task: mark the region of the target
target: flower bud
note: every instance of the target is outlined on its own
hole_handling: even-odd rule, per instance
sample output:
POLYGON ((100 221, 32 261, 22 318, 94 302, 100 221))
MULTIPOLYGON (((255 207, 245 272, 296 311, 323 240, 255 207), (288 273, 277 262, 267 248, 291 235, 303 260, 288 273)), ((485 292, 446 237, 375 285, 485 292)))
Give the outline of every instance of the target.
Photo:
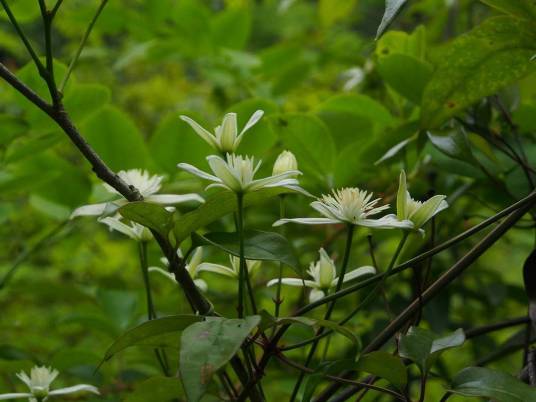
POLYGON ((324 249, 320 249, 320 258, 318 262, 317 261, 319 273, 319 285, 320 289, 328 289, 332 286, 332 282, 335 278, 336 274, 336 269, 332 259, 328 256, 324 249))
POLYGON ((298 166, 296 158, 292 152, 286 150, 281 152, 274 164, 273 171, 273 175, 281 174, 293 170, 298 170, 298 166))
POLYGON ((236 113, 227 113, 224 118, 221 127, 219 127, 220 133, 220 151, 225 152, 229 152, 231 153, 235 151, 235 142, 237 138, 237 117, 236 113))

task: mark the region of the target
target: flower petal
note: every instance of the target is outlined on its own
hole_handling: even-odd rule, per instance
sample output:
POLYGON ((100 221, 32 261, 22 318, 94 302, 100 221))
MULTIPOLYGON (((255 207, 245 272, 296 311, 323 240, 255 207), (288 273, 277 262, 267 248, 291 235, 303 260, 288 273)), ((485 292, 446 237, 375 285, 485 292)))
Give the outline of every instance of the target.
MULTIPOLYGON (((345 283, 353 280, 365 275, 373 275, 376 273, 376 269, 374 267, 370 266, 365 266, 358 268, 351 271, 345 274, 343 278, 343 283, 345 283)), ((337 278, 332 281, 332 286, 336 286, 338 279, 339 278, 337 278)))
MULTIPOLYGON (((297 278, 282 278, 280 282, 284 285, 300 287, 306 286, 307 287, 316 288, 317 286, 318 285, 314 282, 309 280, 304 280, 297 278)), ((269 281, 266 286, 269 287, 277 284, 279 280, 278 278, 269 281)))
POLYGON ((397 216, 399 220, 403 220, 407 218, 407 192, 406 175, 403 169, 400 174, 399 180, 399 184, 397 196, 397 216))
POLYGON ((221 182, 221 180, 217 177, 203 171, 199 169, 192 165, 185 163, 179 163, 177 166, 178 168, 186 171, 201 178, 217 182, 221 182))
POLYGON ((236 177, 230 169, 226 161, 220 157, 215 155, 211 155, 207 157, 207 159, 209 165, 214 174, 219 178, 219 182, 224 184, 234 191, 238 191, 242 189, 242 185, 238 177, 236 177))
POLYGON ((157 203, 166 205, 177 204, 186 202, 195 201, 200 203, 204 203, 204 199, 197 194, 193 193, 187 194, 157 194, 146 197, 145 201, 157 203))
POLYGON ((76 208, 72 213, 69 219, 73 219, 79 216, 99 216, 103 214, 106 208, 107 203, 97 203, 99 204, 94 204, 86 205, 76 208))
POLYGON ((90 392, 95 394, 100 395, 100 393, 97 387, 91 385, 85 384, 79 384, 74 386, 73 386, 54 390, 49 392, 50 397, 51 396, 58 395, 62 395, 80 392, 82 391, 86 392, 90 392))
POLYGON ((208 286, 206 282, 202 279, 198 278, 199 279, 194 279, 194 283, 198 289, 199 288, 202 292, 206 292, 208 290, 208 286))
POLYGON ((221 264, 207 263, 202 263, 197 266, 197 272, 205 271, 220 274, 229 277, 235 278, 238 276, 237 275, 234 270, 226 266, 220 265, 221 264))
POLYGON ((359 225, 372 228, 381 229, 412 229, 414 226, 412 221, 408 220, 399 221, 395 214, 390 214, 378 219, 364 219, 359 221, 358 224, 359 225))
POLYGON ((155 272, 159 273, 169 279, 175 283, 176 283, 175 276, 171 273, 166 271, 161 268, 157 267, 149 267, 148 270, 150 272, 155 272))
POLYGON ((437 195, 432 197, 422 204, 422 206, 413 214, 412 219, 416 229, 422 226, 430 219, 439 212, 443 210, 448 207, 448 205, 445 200, 446 196, 444 195, 437 195))
POLYGON ((247 131, 252 127, 261 119, 264 114, 264 111, 260 110, 256 110, 258 111, 255 111, 237 137, 235 141, 234 148, 236 149, 239 145, 245 132, 247 131))
POLYGON ((30 398, 34 395, 30 393, 9 393, 7 394, 0 394, 0 400, 6 400, 24 398, 30 398))
POLYGON ((208 131, 201 126, 196 122, 187 116, 181 115, 180 118, 191 126, 198 135, 210 145, 213 147, 217 149, 218 145, 216 141, 214 136, 208 131))
POLYGON ((275 222, 274 222, 272 226, 280 226, 287 223, 295 223, 311 225, 334 224, 340 223, 340 221, 332 219, 326 218, 289 218, 285 219, 281 219, 275 222))
POLYGON ((312 289, 309 295, 309 299, 310 303, 312 303, 321 299, 325 297, 325 292, 319 289, 312 289))
POLYGON ((110 230, 114 230, 119 232, 133 239, 137 240, 138 238, 137 233, 129 226, 120 221, 118 218, 108 217, 106 217, 98 220, 101 223, 103 223, 109 226, 110 230))

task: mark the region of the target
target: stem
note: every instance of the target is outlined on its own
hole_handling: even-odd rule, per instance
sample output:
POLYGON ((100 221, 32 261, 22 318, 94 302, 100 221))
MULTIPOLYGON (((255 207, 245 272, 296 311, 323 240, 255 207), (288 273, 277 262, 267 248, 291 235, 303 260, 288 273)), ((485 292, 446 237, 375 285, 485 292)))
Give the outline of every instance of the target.
POLYGON ((420 390, 419 402, 424 402, 426 387, 427 378, 427 374, 425 373, 421 375, 420 390))
MULTIPOLYGON (((345 249, 341 268, 335 290, 336 293, 341 289, 349 260, 355 226, 350 224, 347 226, 347 235, 345 249)), ((305 363, 305 367, 308 367, 313 358, 319 343, 320 339, 315 339, 311 346, 305 363)), ((305 376, 305 371, 302 371, 294 387, 290 402, 292 402, 296 399, 298 391, 305 376)), ((333 299, 331 303, 330 303, 324 316, 324 320, 329 320, 334 309, 337 299, 333 299)), ((316 336, 320 336, 324 331, 324 326, 317 331, 316 336)))
POLYGON ((244 284, 245 280, 244 276, 244 272, 247 268, 244 256, 244 249, 243 226, 243 196, 241 193, 237 193, 237 202, 238 206, 237 213, 237 230, 239 237, 239 263, 238 298, 238 305, 237 310, 239 318, 243 318, 244 314, 244 284))
MULTIPOLYGON (((283 264, 280 262, 279 264, 278 279, 276 295, 274 302, 275 306, 274 314, 275 318, 278 318, 280 313, 280 306, 282 303, 281 296, 282 282, 283 268, 283 264)), ((285 216, 285 196, 280 194, 279 198, 280 214, 280 219, 283 219, 285 216)), ((281 234, 284 235, 285 229, 285 225, 281 225, 280 230, 281 234)), ((274 330, 275 332, 275 327, 274 330)))
POLYGON ((47 10, 45 0, 39 0, 39 5, 44 28, 45 38, 46 71, 48 73, 44 77, 49 90, 53 105, 57 107, 61 100, 61 96, 58 91, 55 80, 53 60, 51 31, 52 29, 52 21, 53 17, 49 11, 47 10))
POLYGON ((102 0, 96 12, 86 30, 84 35, 74 56, 70 63, 64 78, 61 83, 59 89, 60 92, 63 92, 67 82, 69 79, 73 70, 74 70, 84 48, 95 24, 101 13, 109 0, 102 0))

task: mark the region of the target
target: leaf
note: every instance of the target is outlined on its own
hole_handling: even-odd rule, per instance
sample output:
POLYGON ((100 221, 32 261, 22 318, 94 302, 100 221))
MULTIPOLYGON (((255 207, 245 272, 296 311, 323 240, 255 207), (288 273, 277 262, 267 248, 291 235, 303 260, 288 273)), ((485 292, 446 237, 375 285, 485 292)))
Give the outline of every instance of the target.
POLYGON ((402 9, 407 0, 386 0, 386 6, 385 11, 380 24, 377 30, 376 39, 378 39, 385 31, 402 9))
POLYGON ((534 326, 536 326, 536 249, 534 249, 526 260, 524 264, 523 271, 523 275, 525 288, 529 301, 529 315, 531 319, 534 326))
POLYGON ((400 390, 404 389, 407 383, 407 370, 401 359, 389 353, 381 351, 375 351, 360 357, 355 368, 385 379, 395 386, 400 390))
POLYGON ((435 147, 449 157, 469 163, 473 162, 475 159, 471 151, 468 139, 464 131, 460 130, 452 130, 445 135, 437 135, 427 131, 427 136, 435 147))
POLYGON ((533 25, 525 21, 503 16, 488 19, 468 33, 459 37, 445 47, 441 54, 441 60, 423 94, 421 116, 421 127, 426 128, 434 128, 439 126, 446 120, 483 97, 493 94, 502 88, 519 79, 534 70, 534 65, 529 61, 536 49, 536 32, 533 25))
POLYGON ((509 374, 503 372, 482 367, 468 367, 459 372, 454 378, 452 382, 451 392, 470 397, 479 397, 490 398, 497 402, 536 402, 536 388, 530 386, 525 384, 509 374))
POLYGON ((88 142, 109 166, 115 171, 136 168, 144 168, 148 165, 149 156, 142 136, 136 126, 130 118, 117 108, 110 106, 106 106, 89 117, 85 122, 83 131, 88 142))
POLYGON ((401 54, 393 54, 383 57, 378 60, 378 71, 387 84, 400 94, 414 103, 420 105, 424 90, 432 75, 433 69, 431 65, 412 56, 401 54))
POLYGON ((215 46, 236 49, 240 49, 244 48, 250 35, 252 20, 251 15, 247 8, 248 7, 227 7, 226 9, 215 16, 211 22, 212 24, 212 42, 215 46))
POLYGON ((128 203, 117 210, 125 218, 156 231, 166 239, 169 233, 173 229, 174 225, 173 217, 174 213, 169 211, 164 207, 160 205, 148 202, 138 201, 128 203))
MULTIPOLYGON (((249 260, 279 261, 289 266, 298 271, 299 264, 291 246, 287 239, 278 233, 253 230, 244 232, 244 250, 245 258, 249 260)), ((210 245, 215 246, 228 253, 235 256, 239 257, 239 238, 238 233, 213 232, 202 235, 195 233, 192 234, 192 241, 195 246, 210 245)))
MULTIPOLYGON (((229 191, 219 191, 205 198, 205 202, 201 206, 194 210, 181 216, 175 226, 174 231, 175 237, 178 243, 189 237, 191 233, 215 221, 220 218, 237 210, 237 204, 236 195, 229 191)), ((294 192, 286 188, 270 188, 244 194, 244 207, 256 205, 266 201, 271 198, 281 194, 290 193, 294 192)))
POLYGON ((175 400, 184 394, 184 392, 180 379, 172 377, 155 376, 157 377, 152 377, 136 385, 134 391, 128 394, 124 400, 124 402, 137 402, 158 401, 168 401, 175 400))
POLYGON ((431 331, 416 327, 410 327, 406 335, 401 336, 399 347, 399 356, 409 359, 417 364, 423 374, 428 372, 441 353, 445 350, 462 345, 465 340, 465 336, 461 328, 443 337, 439 337, 431 331))
POLYGON ((167 334, 181 331, 193 324, 202 320, 204 317, 193 315, 174 315, 151 320, 143 323, 131 329, 119 337, 106 351, 103 361, 108 360, 121 351, 129 347, 141 344, 146 343, 149 339, 167 334))
POLYGON ((320 0, 318 5, 318 9, 320 21, 324 27, 329 27, 335 23, 348 17, 352 12, 357 3, 357 0, 320 0))
POLYGON ((415 135, 411 137, 400 142, 392 147, 379 159, 375 162, 375 166, 385 161, 386 160, 393 158, 395 156, 410 143, 416 140, 417 139, 417 135, 415 135))
POLYGON ((227 363, 237 352, 244 341, 250 333, 260 323, 260 316, 250 316, 243 319, 228 319, 217 317, 207 317, 205 321, 194 323, 184 330, 181 339, 181 348, 179 362, 179 369, 183 385, 189 402, 198 402, 202 397, 213 374, 227 363))
POLYGON ((97 84, 79 84, 77 83, 67 95, 64 101, 66 110, 68 111, 72 120, 78 123, 82 122, 94 113, 98 111, 108 103, 111 97, 110 90, 105 86, 97 84))
POLYGON ((531 20, 536 20, 536 3, 532 0, 481 0, 481 2, 502 12, 513 16, 519 18, 531 20))

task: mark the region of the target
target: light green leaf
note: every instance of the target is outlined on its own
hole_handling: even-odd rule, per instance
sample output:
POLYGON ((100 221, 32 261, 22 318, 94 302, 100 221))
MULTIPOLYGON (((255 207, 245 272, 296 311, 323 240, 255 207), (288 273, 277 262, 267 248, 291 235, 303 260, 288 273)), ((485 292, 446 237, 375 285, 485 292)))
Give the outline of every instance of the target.
POLYGON ((400 358, 384 351, 375 351, 360 357, 355 368, 358 370, 362 370, 366 372, 385 379, 395 386, 400 390, 404 389, 407 383, 407 370, 400 358))
POLYGON ((441 54, 441 60, 424 92, 422 101, 421 124, 422 128, 434 128, 439 126, 445 121, 483 97, 490 95, 534 70, 534 63, 529 62, 536 49, 536 31, 533 25, 525 21, 505 16, 501 17, 490 18, 468 33, 459 37, 445 47, 441 54))
POLYGON ((459 372, 454 378, 452 382, 451 392, 469 397, 477 397, 490 398, 497 402, 536 402, 536 388, 530 386, 525 384, 509 374, 499 371, 482 367, 468 367, 459 372))
POLYGON ((128 394, 124 400, 124 402, 129 402, 166 401, 176 400, 179 397, 184 395, 184 393, 180 379, 172 377, 155 376, 157 377, 152 377, 136 385, 134 391, 128 394))
POLYGON ((97 84, 75 84, 65 97, 64 101, 65 107, 73 121, 79 124, 94 113, 98 111, 108 103, 111 97, 110 90, 105 86, 97 84))
POLYGON ((247 7, 227 7, 226 9, 215 16, 211 22, 212 30, 212 43, 216 46, 234 49, 243 49, 247 43, 251 29, 251 16, 247 7))
MULTIPOLYGON (((291 267, 299 273, 299 265, 296 257, 290 244, 286 238, 277 233, 260 231, 255 230, 244 232, 244 253, 246 259, 251 260, 279 261, 291 267)), ((237 233, 214 232, 201 235, 194 233, 192 235, 192 241, 195 246, 210 245, 215 246, 232 255, 239 257, 239 237, 237 233)))
POLYGON ((531 20, 536 20, 536 3, 532 0, 481 0, 481 2, 502 12, 513 16, 519 18, 531 20))
POLYGON ((202 320, 204 317, 193 315, 174 315, 147 321, 128 331, 115 340, 113 344, 105 351, 104 361, 108 360, 121 351, 129 347, 142 344, 146 344, 151 338, 159 337, 166 334, 179 332, 193 324, 202 320))
POLYGON ((189 402, 198 402, 202 397, 213 374, 227 363, 237 352, 244 341, 250 333, 260 323, 260 316, 250 316, 243 319, 228 319, 217 317, 207 317, 205 321, 194 323, 185 329, 181 337, 181 348, 179 362, 179 369, 183 385, 189 402))
MULTIPOLYGON (((189 237, 191 233, 215 221, 220 218, 237 210, 237 203, 236 194, 229 191, 220 191, 205 198, 205 203, 196 209, 183 215, 179 218, 174 230, 175 237, 178 243, 189 237)), ((265 202, 271 198, 281 194, 292 193, 294 192, 286 188, 272 188, 244 194, 244 205, 245 207, 259 204, 265 202)))
POLYGON ((126 218, 156 231, 166 239, 171 229, 172 231, 174 225, 173 216, 173 212, 168 211, 165 207, 157 204, 140 201, 135 202, 131 202, 123 206, 118 210, 121 215, 126 218))
POLYGON ((378 39, 385 31, 402 9, 407 0, 386 0, 386 6, 385 11, 380 24, 377 31, 376 38, 378 39))
POLYGON ((348 17, 352 12, 357 3, 357 0, 320 0, 318 6, 319 17, 321 24, 325 27, 329 27, 335 23, 348 17))

